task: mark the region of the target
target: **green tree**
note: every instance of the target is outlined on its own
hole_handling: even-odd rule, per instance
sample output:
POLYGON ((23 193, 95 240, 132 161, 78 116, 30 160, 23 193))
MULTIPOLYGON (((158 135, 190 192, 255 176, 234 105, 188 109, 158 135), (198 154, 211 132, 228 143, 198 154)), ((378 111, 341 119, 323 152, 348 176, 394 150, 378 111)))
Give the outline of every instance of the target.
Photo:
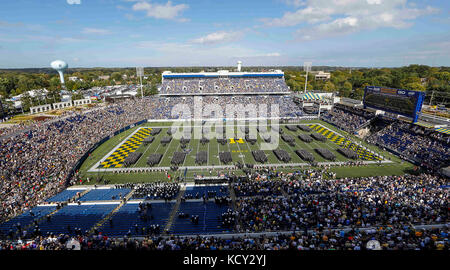
MULTIPOLYGON (((154 95, 159 93, 157 88, 156 84, 148 84, 143 86, 144 96, 149 96, 154 95)), ((140 94, 140 90, 139 88, 138 95, 140 94)))
POLYGON ((122 81, 122 74, 118 72, 113 72, 111 75, 110 79, 115 80, 113 81, 118 82, 122 81))
POLYGON ((34 106, 33 104, 33 100, 31 96, 30 96, 28 92, 24 92, 21 97, 21 104, 23 111, 29 111, 29 108, 34 106))
POLYGON ((84 98, 84 97, 80 91, 76 91, 78 92, 73 92, 71 98, 73 100, 85 99, 84 98))
POLYGON ((352 84, 350 82, 346 81, 345 81, 342 87, 341 86, 339 93, 340 91, 340 96, 347 97, 349 97, 352 91, 352 84))
POLYGON ((336 89, 335 85, 330 81, 327 81, 324 86, 324 88, 323 86, 324 91, 330 92, 334 92, 336 89))
POLYGON ((409 83, 405 85, 405 88, 409 90, 420 91, 425 91, 425 86, 420 83, 416 82, 411 82, 413 83, 409 83))

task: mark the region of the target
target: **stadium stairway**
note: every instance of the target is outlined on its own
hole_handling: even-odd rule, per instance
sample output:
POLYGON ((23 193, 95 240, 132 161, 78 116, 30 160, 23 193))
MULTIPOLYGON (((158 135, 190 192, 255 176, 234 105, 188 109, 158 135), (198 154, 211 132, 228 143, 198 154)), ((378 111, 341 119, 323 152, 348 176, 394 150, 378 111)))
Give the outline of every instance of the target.
POLYGON ((96 224, 91 228, 90 233, 92 233, 97 229, 99 228, 113 216, 132 196, 135 190, 130 190, 132 191, 128 193, 118 206, 111 211, 107 216, 96 224))
MULTIPOLYGON (((228 187, 230 196, 232 203, 232 210, 235 211, 236 211, 236 196, 234 190, 231 185, 230 183, 228 187)), ((237 218, 236 221, 240 227, 241 228, 243 228, 243 226, 242 222, 240 218, 240 215, 237 215, 236 218, 237 218)))
MULTIPOLYGON (((41 223, 42 221, 46 220, 49 215, 50 217, 54 215, 60 210, 65 206, 63 206, 62 208, 56 209, 50 213, 35 220, 37 223, 41 223)), ((28 224, 23 227, 24 230, 27 230, 33 226, 34 226, 34 222, 28 224)), ((87 189, 80 193, 80 197, 81 197, 90 191, 92 189, 87 189)), ((73 196, 66 201, 64 202, 67 203, 73 200, 73 196)), ((56 206, 56 203, 55 204, 56 206)))
MULTIPOLYGON (((62 206, 60 209, 56 209, 52 212, 39 218, 35 220, 38 223, 40 223, 46 219, 49 215, 50 217, 57 213, 61 208, 63 208, 62 206)), ((30 223, 24 226, 23 229, 26 231, 33 226, 34 226, 34 222, 30 222, 30 223)))
MULTIPOLYGON (((91 191, 91 188, 89 188, 87 189, 80 194, 79 197, 80 198, 84 196, 86 194, 91 191)), ((73 199, 72 197, 69 201, 73 199)))
POLYGON ((182 186, 176 200, 176 202, 169 216, 168 221, 166 225, 162 234, 165 235, 169 232, 171 228, 177 212, 180 206, 181 200, 182 196, 183 197, 186 190, 186 186, 182 186))

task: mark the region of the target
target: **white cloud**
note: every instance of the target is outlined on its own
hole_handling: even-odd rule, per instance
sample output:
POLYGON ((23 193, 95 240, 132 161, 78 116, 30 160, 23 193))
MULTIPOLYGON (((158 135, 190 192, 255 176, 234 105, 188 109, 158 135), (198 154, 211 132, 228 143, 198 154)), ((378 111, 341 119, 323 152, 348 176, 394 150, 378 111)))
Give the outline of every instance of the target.
POLYGON ((269 53, 264 56, 271 57, 277 57, 281 56, 281 54, 277 52, 273 52, 275 53, 269 53))
POLYGON ((67 3, 70 5, 78 4, 77 5, 81 4, 81 0, 67 0, 67 3))
POLYGON ((303 0, 281 0, 288 5, 294 6, 296 7, 303 6, 307 3, 303 0))
POLYGON ((424 8, 416 7, 412 5, 408 5, 407 0, 308 0, 303 7, 293 12, 286 12, 281 18, 268 18, 262 19, 266 26, 279 27, 294 26, 304 24, 310 24, 310 26, 300 28, 295 32, 298 38, 302 40, 310 40, 358 32, 364 30, 370 30, 384 27, 400 29, 410 27, 415 19, 422 16, 437 13, 438 9, 428 6, 424 8))
POLYGON ((152 3, 143 0, 139 1, 132 6, 133 11, 144 11, 148 17, 151 17, 159 19, 167 19, 176 20, 182 22, 188 21, 184 18, 178 18, 184 10, 188 9, 189 7, 188 5, 184 4, 173 5, 171 0, 164 4, 152 3))
POLYGON ((82 31, 83 34, 89 34, 102 35, 109 34, 110 32, 109 30, 96 28, 84 28, 82 31))
POLYGON ((214 46, 205 50, 202 44, 187 42, 189 43, 173 42, 143 41, 134 43, 137 53, 141 50, 145 56, 138 59, 128 59, 128 61, 148 63, 152 63, 152 65, 168 66, 173 65, 178 66, 182 63, 189 65, 195 65, 199 64, 204 65, 235 65, 237 59, 242 59, 247 58, 256 61, 259 59, 267 59, 268 56, 274 57, 279 55, 279 53, 263 53, 253 48, 249 48, 233 44, 223 44, 219 46, 214 46))
POLYGON ((199 38, 195 39, 194 39, 190 42, 201 44, 212 44, 229 42, 238 40, 239 39, 243 36, 243 32, 234 32, 218 31, 220 32, 215 32, 199 38))
POLYGON ((352 33, 358 31, 360 26, 358 18, 352 17, 348 17, 344 18, 340 18, 328 23, 321 24, 316 26, 312 28, 299 29, 296 33, 299 38, 303 40, 310 40, 322 38, 331 37, 337 35, 347 34, 352 33))
POLYGON ((304 22, 312 23, 316 23, 322 21, 328 20, 333 12, 333 10, 328 8, 319 9, 311 7, 306 7, 308 8, 298 10, 294 12, 286 12, 282 18, 268 19, 263 19, 263 20, 267 26, 274 26, 279 27, 290 26, 294 26, 304 22))

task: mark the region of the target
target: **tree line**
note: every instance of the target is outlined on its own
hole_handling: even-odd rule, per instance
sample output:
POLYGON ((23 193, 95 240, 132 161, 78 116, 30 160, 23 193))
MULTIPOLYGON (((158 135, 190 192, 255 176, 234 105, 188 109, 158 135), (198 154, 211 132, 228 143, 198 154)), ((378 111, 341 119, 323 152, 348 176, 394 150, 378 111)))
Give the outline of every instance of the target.
MULTIPOLYGON (((321 70, 331 72, 331 78, 325 81, 315 80, 313 74, 308 75, 307 91, 318 90, 330 92, 335 92, 341 96, 357 99, 362 99, 365 86, 371 85, 421 91, 426 91, 428 99, 433 91, 437 91, 450 94, 450 67, 432 67, 424 65, 412 65, 398 68, 355 68, 333 67, 313 67, 313 71, 321 70)), ((44 101, 40 98, 39 102, 58 102, 60 99, 58 94, 61 89, 58 73, 49 68, 42 69, 24 69, 0 70, 0 96, 4 100, 31 90, 46 88, 49 92, 44 101)), ((75 93, 81 90, 97 87, 120 84, 141 84, 134 68, 69 68, 65 75, 66 89, 75 93), (71 81, 68 77, 77 77, 78 80, 71 81)), ((232 70, 236 67, 145 67, 145 74, 147 78, 143 80, 144 88, 144 95, 157 94, 157 86, 161 81, 161 73, 166 70, 174 72, 194 72, 207 71, 211 72, 223 69, 232 70)), ((287 67, 243 67, 243 71, 266 71, 272 69, 280 69, 284 71, 286 83, 292 91, 304 91, 305 73, 301 67, 285 66, 287 67)), ((27 97, 31 104, 36 104, 37 100, 27 97)))
MULTIPOLYGON (((446 93, 450 95, 450 67, 432 67, 424 65, 411 65, 398 68, 380 68, 339 69, 331 72, 331 78, 328 80, 315 80, 313 74, 308 74, 307 91, 316 90, 321 90, 329 92, 337 92, 339 96, 352 98, 361 100, 363 96, 365 87, 370 85, 418 91, 425 91, 428 99, 431 95, 431 91, 436 91, 446 93)), ((284 70, 287 84, 293 91, 304 91, 306 72, 299 70, 289 70, 284 70)))

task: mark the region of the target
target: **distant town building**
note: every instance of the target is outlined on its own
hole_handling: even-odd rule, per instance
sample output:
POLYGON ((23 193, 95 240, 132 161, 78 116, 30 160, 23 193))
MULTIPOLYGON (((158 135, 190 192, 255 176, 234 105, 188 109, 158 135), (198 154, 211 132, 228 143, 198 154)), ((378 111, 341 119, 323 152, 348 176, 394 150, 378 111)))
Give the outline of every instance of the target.
POLYGON ((83 81, 83 79, 81 79, 75 76, 71 76, 70 78, 69 76, 69 81, 83 81))
POLYGON ((315 80, 329 80, 331 77, 331 73, 327 72, 319 71, 319 72, 315 74, 315 80))
POLYGON ((98 79, 103 80, 109 80, 110 78, 110 76, 108 75, 102 75, 104 76, 99 76, 98 79))

